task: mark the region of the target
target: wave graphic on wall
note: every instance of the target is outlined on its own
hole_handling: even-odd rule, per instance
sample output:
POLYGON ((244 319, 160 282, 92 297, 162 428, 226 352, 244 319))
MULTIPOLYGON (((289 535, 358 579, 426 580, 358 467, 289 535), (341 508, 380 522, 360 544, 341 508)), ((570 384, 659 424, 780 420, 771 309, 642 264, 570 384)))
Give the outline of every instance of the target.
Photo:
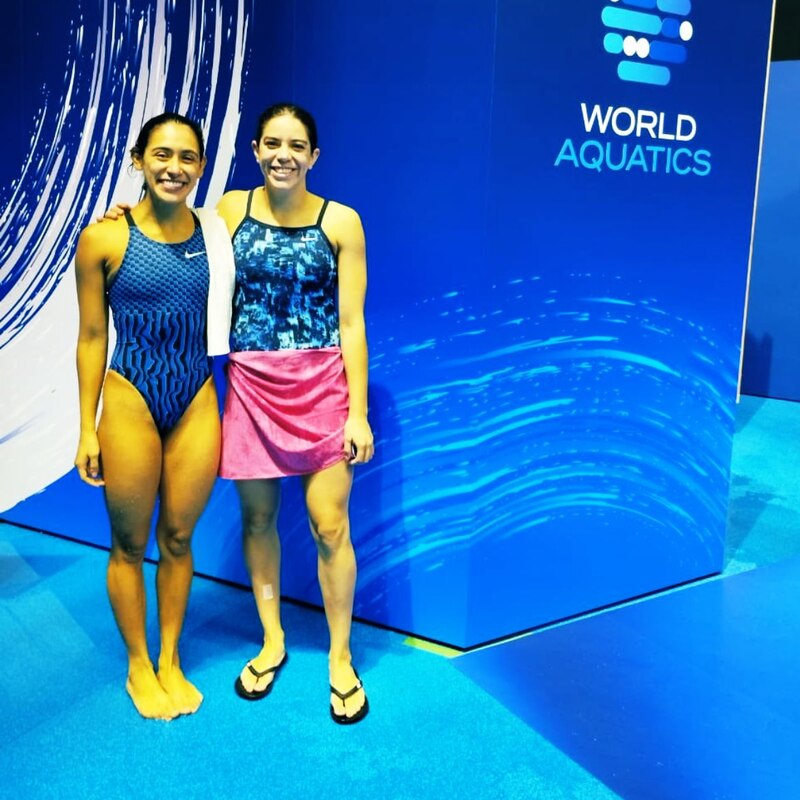
MULTIPOLYGON (((376 458, 358 471, 353 500, 353 528, 359 551, 359 595, 355 611, 367 615, 402 589, 410 571, 445 574, 454 559, 491 551, 505 541, 545 543, 551 537, 619 535, 666 558, 675 556, 687 536, 712 563, 725 531, 728 468, 733 429, 732 400, 736 393, 734 356, 718 344, 731 333, 700 329, 690 313, 665 306, 660 299, 623 290, 618 276, 584 271, 568 276, 579 297, 568 298, 544 276, 523 277, 489 287, 481 296, 458 290, 420 300, 399 319, 391 338, 371 337, 371 417, 376 436, 376 458), (387 386, 406 386, 396 393, 383 390, 387 386)), ((298 546, 307 533, 301 521, 283 532, 287 548, 298 546)), ((305 594, 314 597, 311 577, 305 594)))
POLYGON ((211 160, 195 199, 198 205, 217 201, 232 170, 252 8, 243 0, 134 2, 105 2, 96 8, 77 10, 69 25, 69 49, 66 64, 53 64, 57 77, 45 90, 31 130, 28 154, 16 178, 0 197, 0 371, 15 380, 6 380, 0 436, 3 462, 16 464, 14 475, 0 490, 0 509, 9 507, 64 474, 71 466, 77 439, 77 389, 74 364, 77 317, 72 259, 79 231, 115 201, 136 202, 141 186, 129 169, 129 150, 145 120, 164 110, 178 111, 202 123, 211 160))

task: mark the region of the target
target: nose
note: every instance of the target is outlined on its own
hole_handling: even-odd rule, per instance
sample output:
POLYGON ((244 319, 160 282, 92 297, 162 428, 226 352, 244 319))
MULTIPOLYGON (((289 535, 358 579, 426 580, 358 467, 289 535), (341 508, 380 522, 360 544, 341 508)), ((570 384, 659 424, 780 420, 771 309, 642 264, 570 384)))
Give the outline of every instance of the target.
POLYGON ((289 160, 290 156, 290 152, 288 144, 284 142, 280 144, 277 153, 277 158, 282 161, 289 160))
POLYGON ((181 173, 182 168, 179 156, 175 154, 168 162, 166 166, 167 172, 171 175, 176 175, 181 173))

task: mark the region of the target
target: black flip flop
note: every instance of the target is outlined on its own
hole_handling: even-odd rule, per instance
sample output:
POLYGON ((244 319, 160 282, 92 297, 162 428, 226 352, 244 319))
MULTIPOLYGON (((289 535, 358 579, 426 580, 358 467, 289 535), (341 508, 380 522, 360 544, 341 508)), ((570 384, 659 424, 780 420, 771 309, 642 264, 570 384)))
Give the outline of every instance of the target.
POLYGON ((262 699, 270 693, 281 669, 285 665, 288 660, 288 653, 284 653, 282 660, 276 665, 260 672, 255 669, 249 661, 246 667, 258 680, 271 673, 275 673, 273 679, 264 689, 260 690, 248 691, 244 686, 239 675, 237 677, 234 686, 236 693, 244 699, 251 700, 257 700, 262 699))
MULTIPOLYGON (((365 692, 364 697, 364 703, 360 709, 352 716, 347 716, 346 713, 337 715, 331 703, 330 710, 331 719, 338 724, 344 725, 357 723, 365 717, 369 711, 369 703, 365 692)), ((330 691, 334 694, 345 704, 347 700, 360 690, 364 688, 357 671, 354 669, 357 681, 356 685, 346 692, 342 693, 330 684, 330 691)))

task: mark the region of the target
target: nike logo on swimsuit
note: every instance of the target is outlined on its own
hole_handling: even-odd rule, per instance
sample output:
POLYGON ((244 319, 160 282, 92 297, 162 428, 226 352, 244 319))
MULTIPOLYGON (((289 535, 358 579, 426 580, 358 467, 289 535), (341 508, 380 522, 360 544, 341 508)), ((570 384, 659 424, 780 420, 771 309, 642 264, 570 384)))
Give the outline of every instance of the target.
POLYGON ((191 253, 185 252, 184 254, 187 259, 196 257, 197 256, 204 255, 206 251, 202 251, 195 253, 191 253))

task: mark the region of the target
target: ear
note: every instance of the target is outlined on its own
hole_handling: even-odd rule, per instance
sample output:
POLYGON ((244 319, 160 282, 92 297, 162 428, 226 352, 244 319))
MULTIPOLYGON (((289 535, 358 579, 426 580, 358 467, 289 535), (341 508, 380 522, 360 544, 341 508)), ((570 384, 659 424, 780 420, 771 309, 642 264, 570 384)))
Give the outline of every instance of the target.
POLYGON ((134 168, 138 171, 142 171, 142 160, 141 155, 131 152, 131 162, 134 168))
POLYGON ((311 155, 311 160, 310 160, 308 169, 311 170, 319 157, 320 153, 320 149, 316 148, 311 155))
POLYGON ((200 177, 201 178, 204 172, 207 162, 207 160, 205 156, 201 159, 200 168, 198 174, 198 181, 200 177))
POLYGON ((258 144, 256 140, 252 140, 251 143, 251 149, 257 161, 258 159, 258 144))

